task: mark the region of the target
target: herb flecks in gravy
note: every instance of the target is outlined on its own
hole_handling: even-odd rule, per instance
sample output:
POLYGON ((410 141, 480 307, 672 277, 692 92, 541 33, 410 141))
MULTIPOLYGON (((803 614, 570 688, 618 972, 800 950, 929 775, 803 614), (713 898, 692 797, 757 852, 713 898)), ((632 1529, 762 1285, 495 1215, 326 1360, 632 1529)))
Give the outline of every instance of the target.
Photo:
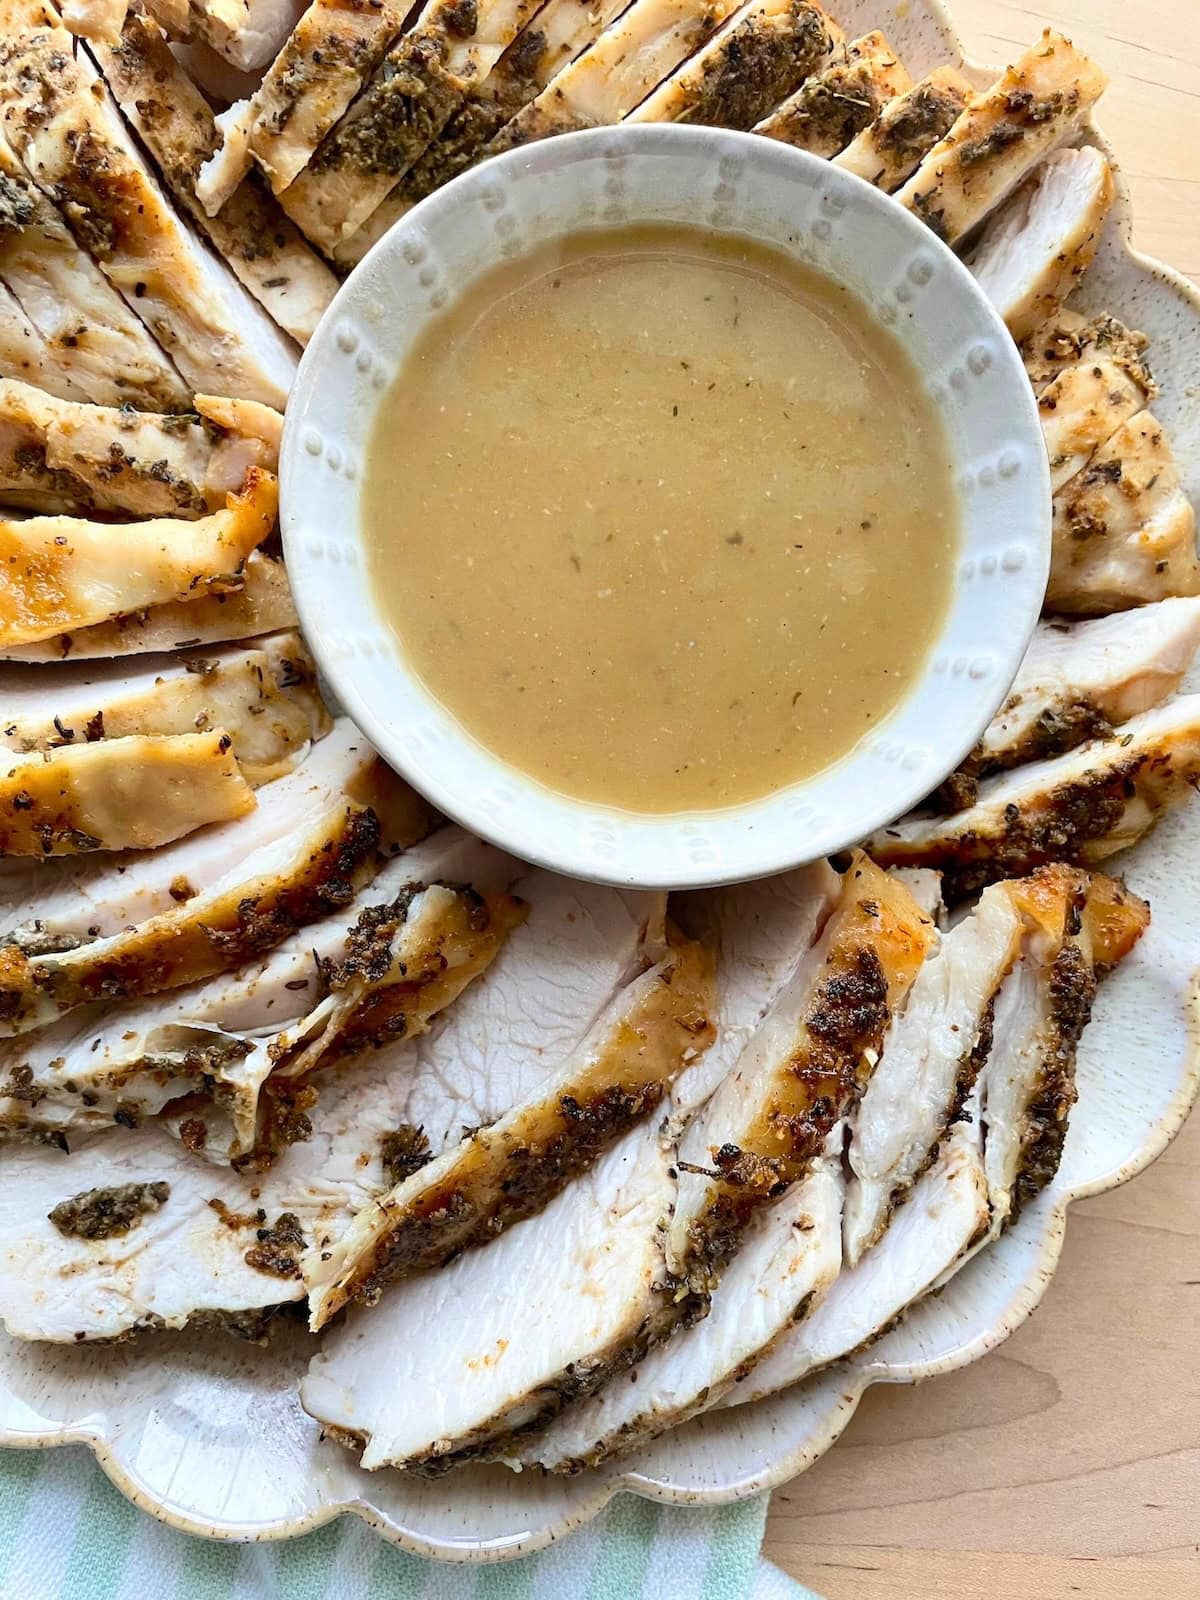
POLYGON ((945 431, 901 345, 853 297, 823 276, 749 240, 683 228, 633 228, 584 234, 486 274, 421 337, 386 401, 370 451, 365 496, 372 579, 407 660, 434 695, 481 744, 550 788, 605 805, 648 814, 735 806, 790 784, 838 760, 889 715, 919 674, 948 609, 959 521, 945 431))

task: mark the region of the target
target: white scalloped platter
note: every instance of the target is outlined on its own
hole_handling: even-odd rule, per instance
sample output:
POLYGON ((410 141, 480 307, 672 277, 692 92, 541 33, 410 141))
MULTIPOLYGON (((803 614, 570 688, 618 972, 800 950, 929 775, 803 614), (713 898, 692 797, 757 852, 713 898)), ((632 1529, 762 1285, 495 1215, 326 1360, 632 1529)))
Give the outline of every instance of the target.
MULTIPOLYGON (((29 1447, 86 1441, 121 1491, 157 1517, 189 1532, 230 1539, 289 1537, 348 1510, 411 1552, 445 1559, 494 1560, 532 1551, 591 1518, 621 1488, 667 1503, 715 1505, 771 1488, 805 1469, 836 1441, 868 1384, 911 1382, 955 1369, 993 1349, 1024 1320, 1046 1290, 1061 1250, 1069 1202, 1117 1186, 1147 1166, 1178 1131, 1200 1087, 1200 944, 1195 907, 1200 903, 1200 804, 1173 815, 1116 866, 1153 905, 1153 928, 1104 989, 1079 1054, 1079 1095, 1058 1177, 1011 1231, 858 1358, 767 1401, 705 1416, 615 1466, 563 1480, 487 1467, 427 1482, 389 1471, 366 1474, 301 1411, 295 1390, 312 1346, 307 1336, 285 1325, 263 1349, 216 1334, 157 1334, 112 1347, 40 1347, 0 1338, 0 1442, 29 1447)), ((1200 409, 1187 393, 1200 366, 1200 296, 1178 276, 1133 252, 1128 239, 1128 201, 1121 195, 1080 298, 1146 331, 1163 396, 1154 407, 1170 431, 1188 492, 1200 497, 1200 409)), ((915 77, 963 53, 937 0, 842 0, 831 8, 849 34, 883 27, 915 77)))

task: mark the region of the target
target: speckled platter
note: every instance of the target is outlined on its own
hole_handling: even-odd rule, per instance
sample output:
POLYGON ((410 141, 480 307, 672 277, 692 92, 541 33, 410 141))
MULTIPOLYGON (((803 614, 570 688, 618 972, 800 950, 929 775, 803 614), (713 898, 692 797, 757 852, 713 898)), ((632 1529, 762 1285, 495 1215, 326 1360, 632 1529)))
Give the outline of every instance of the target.
MULTIPOLYGON (((121 1490, 151 1514, 189 1532, 230 1539, 290 1537, 351 1511, 411 1552, 445 1559, 487 1561, 529 1552, 589 1520, 618 1489, 677 1504, 719 1504, 776 1486, 806 1468, 837 1440, 868 1384, 925 1379, 964 1365, 1000 1344, 1035 1307, 1054 1273, 1071 1201, 1117 1186, 1150 1164, 1180 1127, 1200 1087, 1200 926, 1200 804, 1170 816, 1145 842, 1114 864, 1153 905, 1154 926, 1102 991, 1078 1062, 1079 1095, 1058 1176, 1012 1230, 861 1356, 771 1400, 701 1418, 611 1468, 560 1481, 488 1467, 426 1482, 389 1471, 366 1474, 301 1411, 295 1390, 312 1345, 299 1330, 282 1326, 265 1349, 215 1334, 158 1334, 113 1347, 38 1347, 0 1338, 0 1443, 35 1447, 85 1441, 121 1490)), ((1200 410, 1188 396, 1200 363, 1200 296, 1178 276, 1131 250, 1128 199, 1121 194, 1080 298, 1095 309, 1111 311, 1150 336, 1152 361, 1163 392, 1154 409, 1169 428, 1187 490, 1200 499, 1200 410)), ((883 27, 915 77, 963 53, 937 0, 842 0, 831 8, 849 35, 883 27)))

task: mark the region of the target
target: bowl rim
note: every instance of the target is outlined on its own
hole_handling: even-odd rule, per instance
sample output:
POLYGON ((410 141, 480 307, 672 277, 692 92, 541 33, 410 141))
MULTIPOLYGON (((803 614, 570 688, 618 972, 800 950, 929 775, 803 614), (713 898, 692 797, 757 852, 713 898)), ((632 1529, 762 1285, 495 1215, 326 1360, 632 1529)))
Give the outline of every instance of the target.
MULTIPOLYGON (((1037 622, 1050 563, 1051 483, 1035 398, 1008 330, 962 261, 913 214, 861 178, 784 143, 733 130, 673 124, 625 124, 579 131, 511 150, 461 174, 417 204, 376 243, 343 283, 303 354, 285 420, 280 456, 281 531, 294 599, 306 638, 336 699, 387 760, 440 811, 475 834, 537 865, 582 879, 625 887, 684 889, 755 879, 839 851, 878 830, 919 803, 971 750, 1009 691, 1037 622), (339 355, 346 382, 357 382, 349 351, 363 347, 364 305, 426 256, 426 243, 444 250, 444 220, 474 202, 480 215, 500 186, 540 180, 600 160, 621 167, 630 157, 676 158, 683 182, 723 160, 765 168, 768 179, 797 173, 841 217, 854 215, 907 234, 915 251, 935 262, 939 290, 949 281, 971 309, 970 337, 1001 353, 987 362, 1001 384, 1006 409, 995 412, 994 436, 1016 441, 1023 470, 1005 488, 1022 499, 1021 533, 1033 552, 1024 572, 1006 574, 1004 626, 978 642, 989 652, 986 678, 959 719, 934 715, 933 664, 964 604, 964 579, 973 575, 971 507, 963 496, 963 543, 948 615, 920 679, 877 728, 837 761, 798 783, 735 808, 642 818, 551 791, 486 749, 444 709, 404 662, 394 635, 370 595, 354 522, 339 579, 356 587, 364 634, 356 640, 332 634, 325 620, 330 575, 321 564, 322 543, 336 561, 339 528, 315 538, 305 517, 315 473, 360 454, 375 416, 348 445, 328 444, 310 421, 339 355), (387 660, 392 688, 419 704, 438 726, 428 739, 402 733, 386 712, 391 697, 380 687, 379 658, 387 660), (915 747, 883 737, 925 700, 923 741, 935 745, 935 759, 908 766, 915 747), (832 815, 825 793, 861 769, 864 802, 857 812, 840 797, 832 815)), ((405 324, 411 339, 439 314, 445 291, 405 324)), ((964 680, 978 676, 975 662, 961 656, 937 668, 964 680)), ((921 297, 902 287, 895 292, 907 317, 918 318, 921 297)), ((387 393, 380 369, 398 370, 393 351, 376 363, 373 389, 387 393)), ((952 459, 962 487, 974 483, 952 441, 952 459)), ((353 483, 346 483, 337 502, 357 505, 353 483)), ((473 274, 480 266, 460 255, 450 265, 473 274)), ((970 410, 968 384, 950 400, 970 410)), ((745 233, 736 210, 724 227, 745 233)), ((983 467, 980 480, 995 483, 996 469, 983 467)))

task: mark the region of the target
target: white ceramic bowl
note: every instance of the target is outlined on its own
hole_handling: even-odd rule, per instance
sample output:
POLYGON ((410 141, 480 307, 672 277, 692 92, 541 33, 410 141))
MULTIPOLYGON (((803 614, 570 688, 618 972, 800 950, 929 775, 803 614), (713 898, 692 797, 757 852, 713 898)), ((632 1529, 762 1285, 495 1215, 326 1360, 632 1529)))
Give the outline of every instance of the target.
POLYGON ((1050 501, 1047 460, 1032 393, 1011 338, 967 270, 918 220, 865 182, 781 144, 741 133, 676 126, 629 126, 584 132, 511 152, 465 174, 427 199, 383 238, 343 286, 307 349, 287 412, 282 457, 282 524, 289 574, 307 638, 343 706, 392 764, 447 815, 525 858, 585 879, 678 888, 756 877, 838 850, 903 813, 930 791, 972 747, 1009 688, 1041 606, 1049 561, 1050 501), (845 283, 904 344, 946 424, 959 481, 964 540, 948 620, 920 681, 885 723, 837 764, 763 800, 722 811, 641 818, 555 794, 505 764, 470 737, 411 672, 374 599, 364 558, 361 505, 365 451, 381 401, 414 342, 447 302, 493 264, 575 230, 639 221, 697 223, 761 239, 845 283))

